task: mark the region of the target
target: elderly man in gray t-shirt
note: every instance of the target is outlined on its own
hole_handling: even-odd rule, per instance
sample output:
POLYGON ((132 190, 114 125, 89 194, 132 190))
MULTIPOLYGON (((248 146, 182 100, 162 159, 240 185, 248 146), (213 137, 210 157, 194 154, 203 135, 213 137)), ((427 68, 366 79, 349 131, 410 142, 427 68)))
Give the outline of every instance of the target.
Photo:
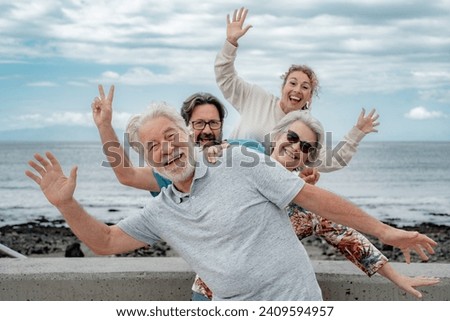
POLYGON ((65 177, 57 160, 50 152, 46 158, 36 154, 37 163, 33 161, 28 162, 38 173, 26 172, 41 188, 48 200, 60 211, 75 234, 96 253, 106 255, 130 251, 153 243, 161 237, 169 242, 177 251, 209 285, 217 300, 321 300, 321 294, 309 260, 294 233, 284 207, 293 201, 299 205, 329 219, 375 236, 385 243, 402 248, 407 254, 410 247, 422 254, 424 249, 432 253, 436 243, 424 235, 414 232, 408 232, 385 225, 336 195, 305 183, 266 157, 254 153, 250 156, 237 149, 229 149, 214 167, 203 164, 201 159, 196 160, 192 140, 181 116, 166 105, 156 105, 137 120, 130 136, 130 141, 140 141, 143 145, 147 162, 159 173, 174 182, 155 199, 149 199, 148 204, 140 215, 128 218, 116 225, 110 226, 98 221, 87 213, 73 197, 76 183, 76 167, 72 169, 69 178, 65 177))
POLYGON ((180 192, 173 184, 166 188, 155 198, 149 201, 140 215, 127 218, 118 224, 123 231, 135 238, 152 245, 161 238, 173 246, 212 289, 215 300, 266 300, 275 298, 279 300, 321 300, 321 294, 308 255, 293 231, 289 218, 284 209, 300 191, 304 183, 276 162, 261 154, 254 152, 249 156, 244 156, 239 146, 225 150, 223 157, 215 167, 208 166, 200 159, 196 168, 190 191, 186 193, 180 192))

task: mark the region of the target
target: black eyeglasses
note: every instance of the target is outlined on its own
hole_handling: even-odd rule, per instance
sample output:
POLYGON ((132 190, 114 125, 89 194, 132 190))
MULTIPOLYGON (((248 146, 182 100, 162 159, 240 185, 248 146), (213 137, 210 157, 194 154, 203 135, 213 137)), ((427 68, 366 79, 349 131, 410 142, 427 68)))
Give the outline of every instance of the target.
POLYGON ((206 121, 202 120, 198 120, 196 121, 192 121, 191 123, 193 128, 197 130, 202 130, 207 126, 205 125, 209 125, 210 129, 214 130, 222 128, 221 127, 222 122, 218 120, 214 120, 206 121))
POLYGON ((300 143, 300 149, 303 153, 307 154, 311 151, 309 150, 313 150, 317 147, 315 146, 314 146, 310 143, 309 142, 301 141, 299 135, 293 131, 289 130, 288 129, 287 135, 287 139, 289 143, 293 144, 300 143))

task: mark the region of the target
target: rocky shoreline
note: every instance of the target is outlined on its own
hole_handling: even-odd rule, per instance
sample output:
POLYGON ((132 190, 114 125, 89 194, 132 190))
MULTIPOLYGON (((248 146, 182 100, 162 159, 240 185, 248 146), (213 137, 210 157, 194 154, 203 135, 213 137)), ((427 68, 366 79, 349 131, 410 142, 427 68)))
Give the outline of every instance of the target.
MULTIPOLYGON (((72 232, 66 225, 64 220, 47 220, 44 216, 34 221, 26 223, 14 225, 7 225, 0 227, 0 243, 28 257, 86 257, 95 256, 72 232)), ((152 247, 140 249, 126 254, 116 256, 151 256, 155 257, 166 256, 175 256, 176 254, 165 242, 161 242, 152 247)), ((7 256, 0 252, 0 258, 7 256)))
MULTIPOLYGON (((85 246, 84 246, 65 224, 63 220, 56 220, 50 221, 42 217, 35 221, 23 224, 13 225, 7 225, 0 228, 0 243, 7 246, 24 255, 30 257, 50 256, 55 257, 83 257, 96 256, 85 246)), ((417 226, 402 227, 407 230, 416 230, 427 235, 436 241, 439 245, 435 248, 436 253, 430 257, 430 262, 450 263, 450 227, 441 225, 429 224, 424 223, 417 226)), ((343 256, 323 240, 317 237, 310 237, 302 241, 312 259, 327 260, 346 260, 343 256)), ((152 257, 177 256, 176 252, 164 241, 150 248, 141 249, 119 256, 147 256, 152 257)), ((376 247, 380 249, 388 258, 391 262, 403 262, 404 258, 399 249, 393 249, 392 247, 383 245, 377 240, 369 237, 376 247)), ((412 262, 419 262, 420 260, 417 255, 412 255, 412 262)), ((0 258, 7 256, 0 253, 0 258)))

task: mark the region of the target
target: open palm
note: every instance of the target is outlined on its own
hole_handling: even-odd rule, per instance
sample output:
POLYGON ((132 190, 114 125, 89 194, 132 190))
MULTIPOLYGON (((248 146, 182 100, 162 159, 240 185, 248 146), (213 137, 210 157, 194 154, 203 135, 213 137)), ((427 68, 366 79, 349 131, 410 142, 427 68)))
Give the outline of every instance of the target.
POLYGON ((373 108, 366 117, 365 113, 365 109, 363 108, 360 115, 359 116, 357 122, 356 127, 366 134, 373 132, 378 132, 377 127, 380 123, 377 121, 379 117, 379 115, 374 113, 377 111, 373 108))
POLYGON ((230 18, 230 15, 227 15, 227 40, 233 45, 237 46, 238 40, 240 38, 253 26, 249 25, 245 26, 247 27, 243 27, 247 14, 248 10, 244 8, 238 9, 240 10, 235 10, 232 18, 230 18))
POLYGON ((37 175, 32 172, 27 170, 25 174, 37 183, 48 200, 51 204, 57 207, 73 199, 73 195, 76 187, 76 177, 77 167, 72 168, 69 178, 65 176, 59 163, 55 156, 51 152, 46 152, 47 159, 38 154, 33 155, 40 164, 36 163, 35 161, 31 160, 27 163, 39 174, 37 175))
POLYGON ((427 236, 416 231, 407 231, 391 227, 380 239, 383 243, 388 244, 401 249, 405 257, 405 261, 410 264, 410 252, 413 251, 417 253, 423 261, 427 261, 429 259, 426 253, 434 254, 434 247, 438 245, 436 242, 427 236))

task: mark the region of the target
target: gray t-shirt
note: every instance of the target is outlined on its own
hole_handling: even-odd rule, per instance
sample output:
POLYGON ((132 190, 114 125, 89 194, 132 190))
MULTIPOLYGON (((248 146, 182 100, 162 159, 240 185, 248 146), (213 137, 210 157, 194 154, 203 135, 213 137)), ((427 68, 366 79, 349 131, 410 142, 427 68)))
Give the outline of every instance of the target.
POLYGON ((173 184, 166 188, 155 198, 150 199, 141 214, 123 219, 118 225, 123 231, 134 238, 152 245, 161 238, 168 242, 184 258, 211 289, 215 300, 322 300, 321 292, 308 256, 294 232, 285 208, 303 187, 304 182, 293 175, 271 158, 239 146, 227 149, 214 166, 200 160, 196 169, 190 193, 180 193, 173 184))

